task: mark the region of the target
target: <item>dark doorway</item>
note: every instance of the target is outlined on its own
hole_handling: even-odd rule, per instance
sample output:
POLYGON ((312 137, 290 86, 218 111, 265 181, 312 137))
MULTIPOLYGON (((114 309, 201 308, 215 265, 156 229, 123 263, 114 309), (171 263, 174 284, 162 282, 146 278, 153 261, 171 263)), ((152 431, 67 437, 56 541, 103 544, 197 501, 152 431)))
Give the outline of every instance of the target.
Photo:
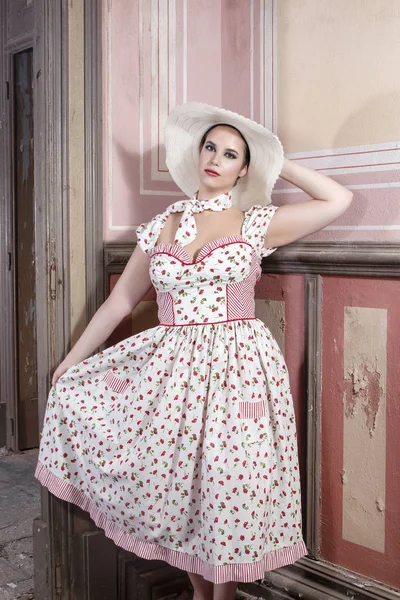
POLYGON ((13 88, 11 97, 13 101, 13 124, 12 149, 14 169, 14 233, 15 281, 14 292, 15 336, 16 412, 18 435, 18 449, 22 450, 38 446, 39 440, 38 415, 37 351, 36 332, 35 233, 34 182, 34 161, 33 78, 33 49, 29 48, 13 55, 13 88))

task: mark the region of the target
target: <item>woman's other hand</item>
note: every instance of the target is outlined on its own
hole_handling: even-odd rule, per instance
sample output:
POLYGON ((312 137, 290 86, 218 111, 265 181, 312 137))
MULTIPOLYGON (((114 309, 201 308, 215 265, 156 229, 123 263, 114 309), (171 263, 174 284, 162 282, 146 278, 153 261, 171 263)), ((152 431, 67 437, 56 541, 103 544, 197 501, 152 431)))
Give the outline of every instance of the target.
POLYGON ((144 295, 151 287, 149 271, 150 258, 137 246, 130 258, 122 274, 119 278, 110 295, 99 308, 74 346, 54 372, 51 385, 55 385, 58 380, 70 367, 79 363, 88 357, 107 340, 110 335, 125 316, 129 315, 144 295))
POLYGON ((69 368, 75 364, 73 361, 69 360, 68 361, 66 357, 60 364, 56 369, 53 374, 52 381, 52 385, 55 386, 58 380, 69 368))
POLYGON ((340 184, 329 177, 321 173, 288 159, 284 158, 283 166, 280 177, 293 184, 308 194, 312 199, 284 205, 279 207, 272 218, 266 236, 265 247, 277 247, 288 244, 320 230, 336 220, 349 208, 353 198, 353 193, 340 184))

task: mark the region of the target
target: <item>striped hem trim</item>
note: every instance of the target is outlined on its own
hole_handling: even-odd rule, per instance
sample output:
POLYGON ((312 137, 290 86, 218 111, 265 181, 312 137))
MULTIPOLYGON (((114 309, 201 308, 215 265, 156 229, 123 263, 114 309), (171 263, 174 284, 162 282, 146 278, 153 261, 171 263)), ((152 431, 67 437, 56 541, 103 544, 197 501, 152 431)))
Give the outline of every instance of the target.
POLYGON ((201 575, 207 580, 217 584, 230 581, 245 582, 252 582, 264 577, 265 572, 291 564, 308 553, 303 540, 292 546, 278 549, 268 553, 259 561, 255 563, 247 563, 223 565, 213 565, 185 552, 179 552, 153 543, 147 542, 135 536, 122 531, 79 490, 69 483, 60 479, 48 470, 42 463, 38 462, 35 472, 35 477, 54 495, 60 499, 75 504, 83 510, 88 512, 96 525, 104 530, 106 536, 112 539, 116 545, 147 560, 162 560, 182 570, 201 575))

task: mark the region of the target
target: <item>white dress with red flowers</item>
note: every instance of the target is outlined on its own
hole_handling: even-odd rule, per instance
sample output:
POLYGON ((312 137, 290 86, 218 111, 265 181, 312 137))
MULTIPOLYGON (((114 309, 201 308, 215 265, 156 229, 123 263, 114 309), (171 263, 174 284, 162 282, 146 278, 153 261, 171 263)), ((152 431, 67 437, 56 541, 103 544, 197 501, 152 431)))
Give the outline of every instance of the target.
POLYGON ((263 248, 264 237, 275 206, 254 206, 245 213, 241 234, 218 239, 204 246, 193 262, 182 244, 155 243, 169 210, 138 228, 138 243, 150 257, 150 275, 157 292, 160 325, 130 337, 69 369, 51 390, 44 419, 36 477, 55 495, 88 511, 97 525, 119 546, 147 559, 160 559, 189 572, 198 573, 214 583, 252 581, 263 578, 265 571, 291 563, 307 553, 302 537, 300 489, 295 420, 287 370, 282 353, 267 327, 254 316, 254 287, 261 274, 260 261, 274 250, 263 248))

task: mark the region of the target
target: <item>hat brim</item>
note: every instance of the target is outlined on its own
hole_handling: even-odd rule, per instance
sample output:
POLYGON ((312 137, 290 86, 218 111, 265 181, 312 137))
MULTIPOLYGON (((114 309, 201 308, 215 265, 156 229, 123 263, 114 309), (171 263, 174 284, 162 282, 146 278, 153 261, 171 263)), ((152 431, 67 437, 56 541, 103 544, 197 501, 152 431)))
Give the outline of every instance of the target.
POLYGON ((247 175, 240 179, 232 191, 232 203, 242 210, 246 210, 254 204, 266 205, 271 202, 271 192, 282 168, 283 160, 283 149, 279 138, 266 128, 254 121, 230 111, 202 103, 191 102, 175 107, 167 119, 165 130, 166 164, 173 179, 181 190, 189 197, 193 197, 199 187, 198 169, 199 151, 199 144, 205 132, 214 125, 219 124, 231 125, 241 132, 249 146, 251 158, 247 175))

